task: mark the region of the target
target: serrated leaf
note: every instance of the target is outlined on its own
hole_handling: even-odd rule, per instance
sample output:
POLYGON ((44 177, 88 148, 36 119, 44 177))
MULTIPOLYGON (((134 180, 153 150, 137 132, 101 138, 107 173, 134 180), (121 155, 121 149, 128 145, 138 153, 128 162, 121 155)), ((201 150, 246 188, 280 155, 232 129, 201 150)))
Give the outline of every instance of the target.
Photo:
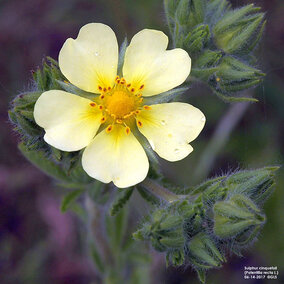
POLYGON ((133 187, 129 188, 120 190, 121 191, 117 193, 117 197, 116 199, 111 206, 110 213, 111 216, 115 216, 126 204, 130 198, 133 192, 134 188, 133 187))
POLYGON ((47 156, 44 152, 37 150, 30 150, 22 143, 21 142, 18 146, 19 149, 26 158, 33 164, 48 175, 51 176, 56 179, 68 182, 70 182, 70 179, 60 166, 47 157, 47 156))
POLYGON ((141 186, 137 185, 136 187, 139 193, 143 199, 144 199, 148 202, 153 205, 158 205, 160 204, 160 200, 149 191, 145 189, 141 186))
POLYGON ((64 197, 62 200, 61 205, 61 212, 63 212, 63 213, 67 211, 74 201, 76 201, 79 196, 85 191, 81 189, 79 189, 77 190, 72 191, 65 196, 64 197))

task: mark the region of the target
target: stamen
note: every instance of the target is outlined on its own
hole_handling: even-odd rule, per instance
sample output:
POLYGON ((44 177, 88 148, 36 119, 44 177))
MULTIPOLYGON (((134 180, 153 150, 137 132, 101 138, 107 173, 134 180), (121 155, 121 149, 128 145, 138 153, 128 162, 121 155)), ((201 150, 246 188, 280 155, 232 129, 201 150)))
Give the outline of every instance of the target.
POLYGON ((103 116, 100 121, 101 123, 101 124, 105 122, 106 120, 105 116, 104 118, 103 116))
POLYGON ((142 90, 144 88, 144 84, 142 84, 139 89, 142 90))
POLYGON ((127 128, 125 130, 127 135, 129 135, 131 131, 129 127, 125 127, 127 128))
POLYGON ((108 91, 112 90, 111 89, 110 85, 108 88, 108 91))
POLYGON ((107 90, 105 86, 103 90, 105 93, 107 90))
POLYGON ((95 102, 91 102, 90 105, 92 107, 96 107, 96 103, 95 102))
POLYGON ((128 89, 131 85, 131 83, 130 83, 126 85, 128 89))
POLYGON ((113 126, 111 125, 110 125, 106 128, 106 132, 109 133, 112 131, 113 126))
POLYGON ((139 114, 140 112, 140 110, 136 110, 135 113, 135 114, 139 114))
POLYGON ((145 105, 142 107, 146 110, 151 110, 151 107, 147 105, 145 105))
POLYGON ((137 120, 137 126, 141 128, 143 125, 143 123, 141 121, 137 120))
POLYGON ((119 80, 121 78, 118 76, 116 76, 115 81, 119 80))
POLYGON ((103 110, 103 106, 101 105, 99 105, 99 109, 102 110, 103 110))
POLYGON ((104 99, 105 97, 105 95, 103 93, 101 96, 100 94, 100 99, 104 99))
POLYGON ((131 88, 131 92, 134 92, 136 90, 133 88, 131 88))
POLYGON ((125 79, 123 78, 121 78, 120 83, 121 85, 122 83, 122 85, 126 83, 125 79))
POLYGON ((100 86, 98 86, 98 88, 101 92, 103 88, 100 86))
POLYGON ((126 119, 132 116, 132 113, 130 113, 128 114, 123 116, 124 119, 126 119))

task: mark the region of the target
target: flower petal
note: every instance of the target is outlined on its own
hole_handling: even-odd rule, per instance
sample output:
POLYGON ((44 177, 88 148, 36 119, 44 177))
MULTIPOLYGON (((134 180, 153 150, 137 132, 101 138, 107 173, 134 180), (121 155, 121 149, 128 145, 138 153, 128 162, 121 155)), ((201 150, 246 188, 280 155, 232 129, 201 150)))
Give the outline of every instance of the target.
POLYGON ((67 39, 62 48, 59 54, 59 65, 60 69, 64 75, 72 84, 88 92, 99 93, 98 86, 105 87, 112 87, 116 76, 118 60, 118 45, 116 37, 113 31, 109 26, 99 23, 90 23, 81 28, 77 38, 75 40, 71 38, 67 39))
POLYGON ((149 167, 148 159, 142 146, 141 145, 132 133, 126 134, 124 126, 115 125, 110 133, 108 133, 104 130, 99 133, 94 139, 93 141, 85 150, 82 157, 82 164, 85 171, 92 177, 106 183, 112 182, 118 187, 123 188, 132 186, 144 180, 147 174, 149 167))
POLYGON ((156 151, 159 156, 169 161, 177 161, 186 157, 194 149, 188 143, 194 140, 199 134, 203 128, 205 123, 205 115, 198 109, 189 104, 183 103, 168 103, 162 104, 152 105, 150 110, 142 110, 136 119, 142 123, 142 127, 139 127, 140 132, 147 138, 154 151, 156 151))
POLYGON ((87 99, 59 90, 52 90, 45 92, 40 96, 35 105, 34 112, 34 117, 37 124, 45 129, 46 132, 44 138, 47 143, 58 149, 65 151, 77 151, 87 146, 91 142, 97 131, 100 125, 100 120, 102 116, 101 111, 98 110, 90 105, 91 101, 87 99))
POLYGON ((150 96, 162 93, 182 84, 189 75, 191 67, 191 60, 187 52, 182 49, 178 48, 172 50, 166 51, 168 43, 168 37, 163 32, 155 30, 144 29, 135 35, 132 39, 129 46, 127 47, 123 69, 123 73, 124 77, 128 83, 131 83, 133 88, 138 89, 144 84, 143 96, 150 96))

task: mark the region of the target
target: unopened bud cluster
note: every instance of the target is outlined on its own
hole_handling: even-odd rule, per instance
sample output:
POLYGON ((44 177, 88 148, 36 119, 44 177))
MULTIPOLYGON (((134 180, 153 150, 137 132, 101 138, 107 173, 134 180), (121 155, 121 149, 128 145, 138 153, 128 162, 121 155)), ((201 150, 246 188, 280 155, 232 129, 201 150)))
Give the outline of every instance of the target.
POLYGON ((234 93, 259 85, 265 74, 255 67, 256 61, 253 53, 261 38, 265 25, 264 13, 261 13, 259 8, 251 4, 238 9, 232 9, 228 1, 224 0, 164 0, 166 14, 175 46, 187 50, 192 59, 193 67, 190 75, 208 84, 217 96, 226 101, 237 101, 248 100, 255 101, 255 99, 242 97, 234 93))
POLYGON ((240 255, 242 250, 253 243, 265 222, 265 216, 261 208, 263 204, 272 191, 272 187, 274 183, 274 172, 279 168, 275 167, 271 167, 262 169, 247 171, 242 171, 215 179, 209 180, 194 189, 191 194, 171 203, 165 207, 155 210, 151 216, 134 235, 135 238, 141 240, 148 240, 157 251, 166 253, 167 262, 175 266, 187 263, 191 264, 200 276, 208 269, 221 266, 226 260, 225 255, 233 253, 240 255))

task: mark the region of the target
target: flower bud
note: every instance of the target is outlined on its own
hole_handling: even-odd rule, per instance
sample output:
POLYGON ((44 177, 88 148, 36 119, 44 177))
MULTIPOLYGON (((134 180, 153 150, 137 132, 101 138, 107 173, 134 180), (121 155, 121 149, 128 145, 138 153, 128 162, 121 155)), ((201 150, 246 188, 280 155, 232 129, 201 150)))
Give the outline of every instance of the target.
POLYGON ((172 250, 167 253, 166 258, 167 266, 170 263, 175 266, 179 266, 184 264, 185 258, 184 251, 182 250, 172 250))
MULTIPOLYGON (((215 93, 225 100, 233 100, 234 98, 231 94, 253 87, 259 84, 265 74, 259 70, 255 68, 251 67, 237 59, 230 56, 225 56, 222 60, 217 69, 214 76, 209 81, 210 86, 214 89, 215 93)), ((255 101, 255 99, 249 98, 241 98, 244 99, 251 100, 255 101)))
POLYGON ((201 232, 193 237, 189 242, 187 245, 189 261, 194 264, 197 268, 206 269, 213 267, 217 267, 221 265, 225 260, 224 256, 221 253, 217 247, 215 241, 210 238, 206 233, 201 232))
POLYGON ((214 226, 213 230, 215 235, 222 239, 231 238, 240 235, 249 229, 257 227, 261 227, 265 222, 265 217, 260 210, 249 198, 244 195, 240 194, 234 194, 229 200, 217 202, 215 204, 213 207, 214 215, 214 226))
POLYGON ((176 46, 184 48, 189 54, 191 57, 198 52, 201 52, 204 47, 208 42, 210 35, 209 29, 208 25, 206 25, 202 24, 202 25, 197 26, 193 31, 181 36, 176 42, 176 46))
POLYGON ((215 26, 213 30, 214 37, 216 45, 227 53, 232 54, 238 53, 239 54, 247 54, 252 51, 259 41, 261 37, 265 24, 264 17, 264 13, 257 13, 259 10, 259 8, 255 8, 253 4, 242 7, 243 8, 238 9, 229 11, 224 16, 215 26))
POLYGON ((183 218, 178 215, 171 215, 167 210, 163 209, 159 209, 152 214, 152 218, 150 223, 144 224, 142 228, 133 234, 133 238, 140 240, 150 240, 152 245, 156 250, 161 251, 166 251, 174 249, 183 249, 185 241, 183 230, 183 218))
POLYGON ((261 169, 246 171, 241 171, 230 176, 227 178, 226 182, 231 192, 240 193, 240 194, 244 193, 258 205, 262 205, 265 202, 272 192, 274 183, 274 177, 275 173, 280 167, 266 167, 261 169))

